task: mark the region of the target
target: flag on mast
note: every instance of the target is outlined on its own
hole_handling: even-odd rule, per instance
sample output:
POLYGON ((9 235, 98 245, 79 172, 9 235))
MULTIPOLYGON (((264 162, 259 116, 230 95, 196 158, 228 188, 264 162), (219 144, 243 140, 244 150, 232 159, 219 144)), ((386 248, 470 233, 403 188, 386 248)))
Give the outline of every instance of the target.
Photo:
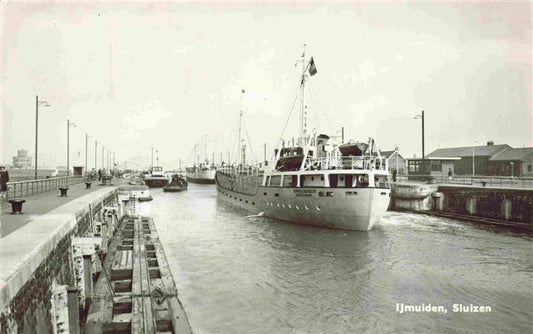
POLYGON ((309 62, 309 72, 310 76, 316 75, 317 71, 314 61, 313 57, 312 56, 309 62))

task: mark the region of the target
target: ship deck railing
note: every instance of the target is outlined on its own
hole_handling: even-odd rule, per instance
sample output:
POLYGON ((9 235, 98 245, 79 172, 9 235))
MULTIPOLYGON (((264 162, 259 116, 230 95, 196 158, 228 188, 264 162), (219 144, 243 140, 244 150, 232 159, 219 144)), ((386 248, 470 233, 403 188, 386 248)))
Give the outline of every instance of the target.
POLYGON ((315 158, 309 157, 306 165, 313 169, 331 170, 332 169, 355 170, 378 170, 387 171, 387 159, 383 157, 373 156, 338 156, 336 157, 329 157, 315 158))

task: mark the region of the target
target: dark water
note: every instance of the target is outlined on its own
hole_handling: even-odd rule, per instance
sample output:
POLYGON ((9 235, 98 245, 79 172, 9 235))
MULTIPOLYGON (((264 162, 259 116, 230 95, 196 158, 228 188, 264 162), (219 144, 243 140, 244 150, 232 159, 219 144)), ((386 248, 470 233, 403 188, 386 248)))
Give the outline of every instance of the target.
POLYGON ((154 202, 139 204, 138 210, 153 215, 192 327, 195 333, 426 333, 474 332, 479 333, 531 333, 533 326, 533 245, 531 236, 503 230, 491 230, 467 223, 421 215, 389 212, 371 232, 350 232, 293 225, 263 218, 245 218, 251 213, 217 199, 215 186, 190 184, 188 191, 180 193, 164 193, 160 190, 153 190, 154 202), (396 313, 396 302, 412 305, 427 304, 446 306, 448 313, 396 313), (491 306, 492 313, 453 313, 452 304, 491 306))

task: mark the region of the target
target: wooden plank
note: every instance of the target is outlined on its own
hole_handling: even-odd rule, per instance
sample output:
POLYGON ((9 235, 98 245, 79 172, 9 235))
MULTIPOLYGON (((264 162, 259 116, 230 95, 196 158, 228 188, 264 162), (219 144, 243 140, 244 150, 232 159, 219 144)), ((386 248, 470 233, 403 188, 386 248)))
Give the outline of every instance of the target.
POLYGON ((143 298, 139 297, 142 292, 141 279, 140 256, 140 238, 139 219, 134 219, 134 239, 133 252, 132 254, 133 258, 133 262, 132 269, 133 267, 132 284, 132 293, 134 297, 132 299, 132 312, 131 329, 131 333, 144 333, 143 308, 143 298))
POLYGON ((128 252, 129 251, 122 251, 118 252, 120 255, 120 263, 119 268, 122 269, 126 269, 127 260, 128 252))
POLYGON ((128 250, 130 251, 127 251, 126 256, 126 268, 127 268, 131 269, 132 267, 132 255, 133 251, 132 250, 128 250))
MULTIPOLYGON (((85 333, 101 333, 105 330, 106 324, 108 324, 112 321, 113 313, 113 299, 109 290, 109 286, 106 275, 102 272, 101 272, 97 281, 94 287, 94 295, 88 312, 85 329, 85 333)), ((116 252, 118 242, 118 238, 113 238, 108 249, 109 254, 104 261, 102 271, 106 270, 108 276, 110 275, 112 266, 116 259, 114 255, 116 252)))
POLYGON ((139 225, 139 230, 140 256, 139 263, 141 270, 141 290, 144 297, 143 302, 143 313, 144 327, 145 333, 154 333, 156 329, 155 323, 152 310, 151 290, 150 285, 150 279, 148 267, 148 263, 146 255, 146 245, 144 233, 144 228, 145 222, 143 225, 139 225))
POLYGON ((165 255, 164 250, 157 236, 154 240, 154 244, 155 252, 158 264, 158 268, 161 275, 159 281, 166 296, 167 296, 166 303, 169 309, 170 319, 172 323, 174 333, 192 333, 192 331, 186 315, 185 310, 178 298, 178 292, 171 272, 170 267, 165 255))

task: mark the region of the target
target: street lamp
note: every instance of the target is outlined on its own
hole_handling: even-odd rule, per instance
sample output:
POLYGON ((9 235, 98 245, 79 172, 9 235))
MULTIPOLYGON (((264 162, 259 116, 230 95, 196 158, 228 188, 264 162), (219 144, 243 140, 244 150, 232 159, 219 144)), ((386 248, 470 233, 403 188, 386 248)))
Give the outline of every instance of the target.
POLYGON ((90 137, 87 132, 86 134, 86 138, 85 153, 85 177, 87 177, 88 173, 87 169, 88 167, 88 138, 90 137))
MULTIPOLYGON (((475 149, 475 145, 472 148, 472 166, 473 176, 475 176, 475 151, 474 151, 475 149)), ((475 141, 474 144, 478 144, 477 143, 477 141, 475 141)))
POLYGON ((425 171, 425 160, 424 141, 424 110, 422 110, 421 114, 416 115, 415 114, 414 119, 421 119, 422 131, 422 165, 424 169, 424 173, 425 171))
POLYGON ((97 170, 97 145, 98 143, 96 139, 95 142, 95 160, 94 167, 95 165, 95 170, 97 170))
POLYGON ((69 131, 71 126, 76 127, 76 124, 72 123, 68 118, 67 121, 67 178, 69 175, 70 170, 69 165, 69 131))
POLYGON ((35 138, 35 175, 34 177, 36 181, 38 177, 38 112, 39 106, 47 107, 51 107, 50 106, 47 101, 39 101, 38 96, 36 96, 36 117, 35 138))

